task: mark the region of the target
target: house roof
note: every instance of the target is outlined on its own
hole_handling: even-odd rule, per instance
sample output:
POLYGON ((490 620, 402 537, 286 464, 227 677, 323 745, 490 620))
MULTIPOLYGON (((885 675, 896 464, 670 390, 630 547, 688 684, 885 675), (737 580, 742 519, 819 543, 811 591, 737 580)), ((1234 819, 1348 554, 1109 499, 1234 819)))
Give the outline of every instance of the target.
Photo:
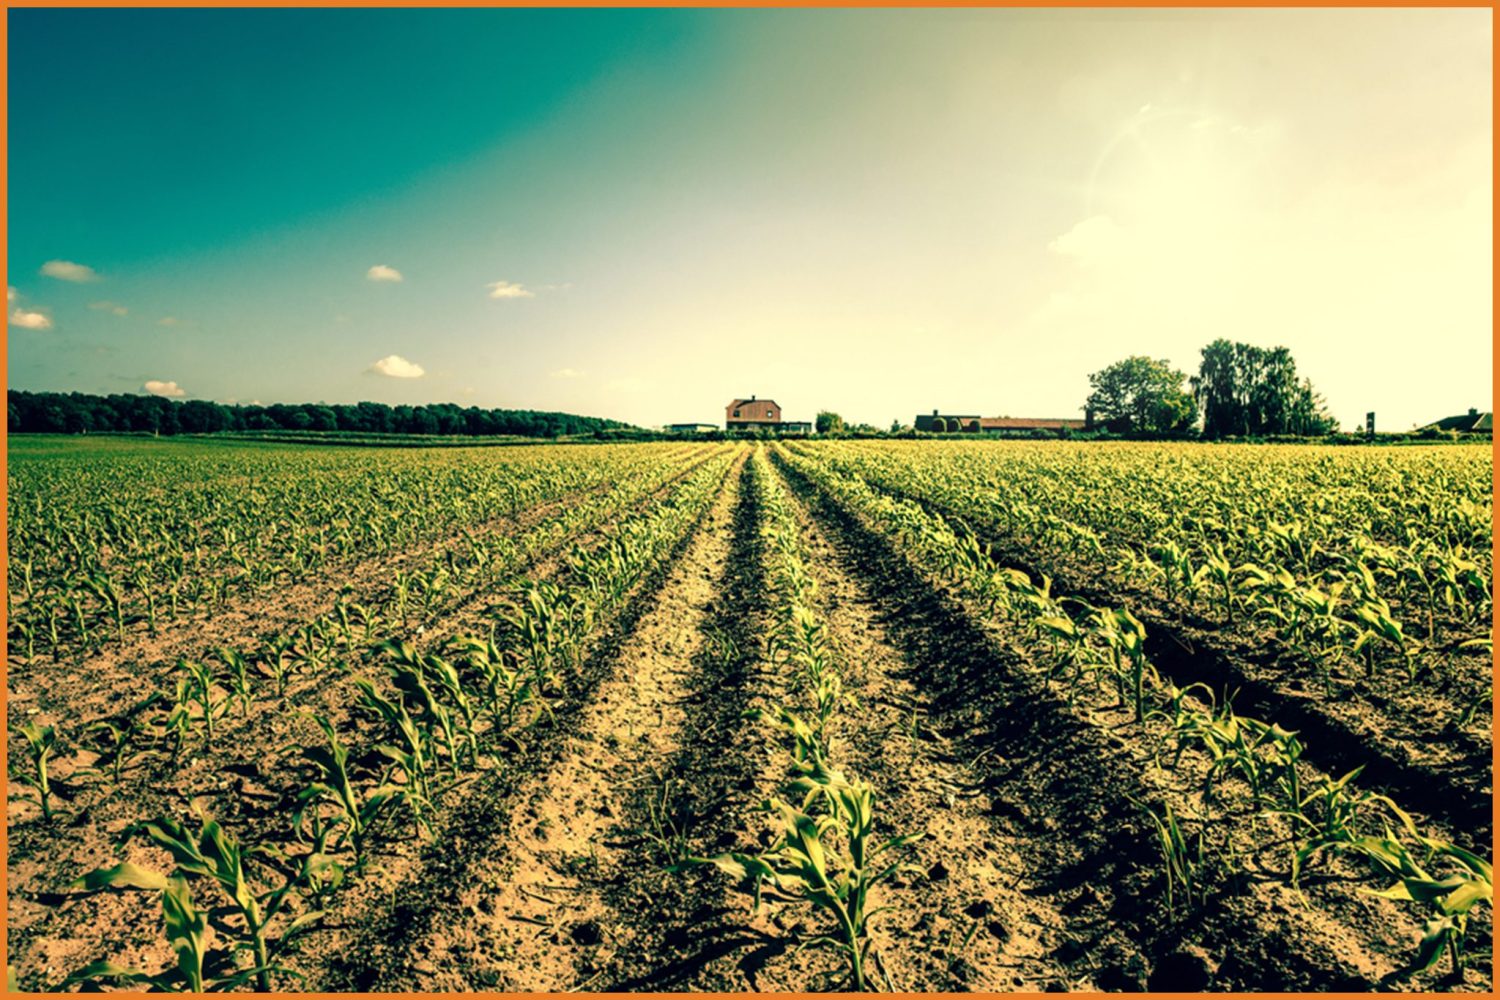
POLYGON ((767 404, 780 407, 773 399, 767 399, 755 398, 753 399, 735 399, 728 406, 735 407, 751 404, 767 404))
POLYGON ((998 417, 994 418, 979 418, 980 429, 1056 429, 1064 427, 1084 427, 1086 421, 1079 419, 1049 418, 1019 418, 998 417))
POLYGON ((1444 418, 1428 425, 1442 430, 1484 432, 1492 430, 1492 412, 1463 414, 1444 418))

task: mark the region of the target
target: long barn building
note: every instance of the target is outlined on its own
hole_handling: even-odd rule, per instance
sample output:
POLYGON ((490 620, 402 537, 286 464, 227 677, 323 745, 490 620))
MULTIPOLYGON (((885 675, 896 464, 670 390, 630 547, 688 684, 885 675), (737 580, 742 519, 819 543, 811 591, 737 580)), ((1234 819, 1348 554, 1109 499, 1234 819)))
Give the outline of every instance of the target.
POLYGON ((982 417, 970 414, 943 414, 934 409, 931 414, 923 414, 915 416, 914 427, 917 431, 943 433, 1023 432, 1037 430, 1056 432, 1088 429, 1088 420, 1057 418, 982 417))

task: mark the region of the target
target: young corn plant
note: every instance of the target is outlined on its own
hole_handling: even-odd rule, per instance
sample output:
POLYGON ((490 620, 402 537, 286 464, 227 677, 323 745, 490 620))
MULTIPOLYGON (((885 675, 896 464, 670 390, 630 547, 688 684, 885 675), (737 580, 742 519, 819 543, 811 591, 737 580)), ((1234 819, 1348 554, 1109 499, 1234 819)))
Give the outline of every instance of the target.
POLYGON ((1150 820, 1162 861, 1167 911, 1175 916, 1182 912, 1179 902, 1189 911, 1202 903, 1207 862, 1203 833, 1186 834, 1170 804, 1164 804, 1160 815, 1148 804, 1132 799, 1144 815, 1150 820))
POLYGON ((177 702, 182 714, 181 718, 188 728, 201 721, 205 731, 205 745, 211 745, 214 739, 214 721, 227 710, 229 698, 216 699, 214 688, 216 679, 211 669, 200 661, 184 660, 179 663, 182 674, 177 690, 177 702))
POLYGON ((49 823, 55 818, 52 803, 53 791, 49 775, 48 763, 56 747, 56 732, 53 726, 40 726, 33 722, 28 722, 13 729, 25 738, 31 769, 17 776, 18 780, 31 785, 37 790, 44 820, 49 823))
POLYGON ((157 705, 165 701, 167 697, 158 690, 125 712, 111 718, 97 721, 87 727, 86 732, 95 736, 99 757, 94 766, 101 770, 106 768, 116 788, 121 784, 123 771, 146 752, 138 746, 150 732, 153 713, 157 705))
POLYGON ((453 668, 442 658, 419 654, 405 641, 384 641, 374 647, 393 661, 387 664, 393 682, 409 712, 415 707, 414 719, 419 726, 430 731, 437 739, 431 742, 439 743, 455 778, 465 757, 472 763, 477 753, 477 736, 473 730, 474 718, 472 706, 453 668), (440 690, 457 699, 461 711, 457 713, 439 698, 429 680, 437 682, 440 690))
POLYGON ((368 842, 377 821, 387 808, 400 804, 406 795, 405 789, 392 784, 382 784, 362 794, 357 792, 348 769, 348 750, 327 718, 316 714, 314 718, 330 743, 327 748, 317 746, 304 748, 303 754, 320 769, 319 777, 298 796, 299 810, 296 828, 301 831, 311 828, 315 853, 341 849, 346 842, 354 851, 356 867, 362 867, 367 857, 368 842), (335 831, 340 831, 336 841, 329 842, 335 831), (324 815, 331 808, 332 815, 324 815))
POLYGON ((195 829, 167 817, 139 823, 126 831, 125 838, 140 836, 172 855, 176 868, 170 875, 126 863, 89 872, 69 887, 85 892, 145 890, 162 892, 165 929, 177 955, 177 965, 154 975, 104 962, 90 965, 69 977, 68 983, 111 981, 144 983, 191 992, 252 986, 263 993, 272 989, 275 975, 289 974, 274 961, 292 939, 323 916, 319 910, 290 916, 296 889, 307 882, 311 867, 321 862, 305 855, 289 874, 272 868, 279 877, 268 890, 247 874, 246 861, 277 859, 277 852, 261 847, 245 847, 211 818, 199 817, 195 829), (190 877, 201 878, 218 889, 226 903, 202 912, 194 906, 187 881, 190 877), (228 938, 223 946, 213 949, 206 934, 210 914, 223 913, 213 924, 228 938))
POLYGON ((498 647, 492 627, 490 638, 461 637, 454 641, 461 663, 476 678, 479 697, 489 718, 491 736, 496 737, 528 728, 538 720, 546 709, 546 705, 531 673, 521 668, 513 656, 498 647))
POLYGON ((222 669, 220 678, 233 697, 239 701, 243 715, 248 716, 253 705, 254 695, 251 684, 252 669, 249 661, 237 650, 227 647, 220 647, 217 652, 222 669))
POLYGON ((1492 865, 1475 854, 1446 841, 1423 837, 1417 838, 1426 850, 1426 860, 1418 862, 1404 844, 1388 833, 1382 837, 1367 837, 1355 842, 1348 849, 1367 858, 1381 874, 1397 879, 1388 889, 1371 892, 1388 899, 1426 904, 1432 915, 1424 924, 1423 935, 1408 971, 1414 973, 1432 968, 1445 952, 1449 955, 1453 976, 1461 976, 1464 966, 1468 920, 1474 908, 1482 903, 1493 905, 1492 865), (1439 863, 1446 866, 1446 874, 1434 873, 1431 866, 1439 863))
POLYGON ((389 762, 389 770, 380 783, 391 784, 392 771, 399 771, 404 779, 398 786, 403 790, 402 800, 409 807, 419 836, 431 833, 428 811, 433 799, 431 786, 430 739, 426 731, 413 720, 402 697, 393 701, 382 696, 367 678, 357 677, 353 680, 360 693, 360 706, 385 723, 396 742, 379 744, 375 750, 389 762))
POLYGON ((767 851, 755 855, 733 852, 710 858, 691 858, 681 866, 710 863, 740 880, 752 883, 757 910, 762 898, 762 883, 768 883, 785 898, 805 902, 834 919, 835 932, 814 937, 808 944, 835 948, 848 962, 850 987, 867 992, 870 945, 869 921, 881 908, 871 908, 871 893, 876 887, 908 867, 889 859, 923 835, 919 833, 880 839, 874 833, 873 792, 864 782, 846 782, 841 775, 830 774, 824 781, 802 778, 791 786, 802 793, 800 805, 774 797, 763 806, 779 823, 777 839, 767 851), (826 812, 814 814, 813 803, 824 805, 826 812))

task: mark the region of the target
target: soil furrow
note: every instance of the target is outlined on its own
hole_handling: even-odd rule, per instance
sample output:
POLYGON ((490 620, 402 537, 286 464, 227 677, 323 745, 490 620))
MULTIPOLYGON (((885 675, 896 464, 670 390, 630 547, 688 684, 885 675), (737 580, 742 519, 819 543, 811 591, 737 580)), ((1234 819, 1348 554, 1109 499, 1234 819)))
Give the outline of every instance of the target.
POLYGON ((1159 793, 1145 783, 1127 731, 1111 731, 1080 717, 1019 664, 1001 641, 978 626, 956 599, 912 571, 889 541, 837 506, 794 468, 783 464, 788 477, 851 560, 855 573, 880 595, 877 617, 911 666, 910 679, 924 689, 932 709, 931 724, 956 745, 982 780, 996 814, 1010 818, 1022 836, 1013 845, 1024 866, 1019 888, 1065 916, 1068 924, 1050 957, 1067 971, 1068 988, 1187 990, 1207 989, 1280 990, 1369 989, 1394 968, 1363 949, 1351 925, 1352 916, 1397 954, 1403 949, 1391 913, 1359 897, 1339 901, 1342 912, 1315 914, 1286 887, 1268 882, 1212 897, 1191 920, 1176 920, 1159 905, 1159 855, 1144 826, 1137 801, 1159 806, 1159 793))
MULTIPOLYGON (((27 969, 64 969, 77 944, 62 927, 71 926, 72 916, 32 900, 55 891, 68 879, 118 852, 106 845, 132 821, 145 817, 172 813, 193 802, 245 834, 264 829, 274 836, 282 836, 294 795, 305 785, 299 747, 320 744, 322 737, 307 715, 319 712, 348 734, 371 726, 356 716, 347 673, 331 666, 288 691, 300 710, 292 713, 272 702, 258 702, 249 717, 236 715, 220 720, 213 755, 191 751, 176 764, 164 761, 127 779, 131 794, 88 809, 65 805, 72 827, 60 844, 53 831, 36 822, 11 830, 7 873, 10 893, 9 919, 13 944, 22 947, 35 939, 42 950, 27 963, 27 969)), ((601 537, 604 526, 565 538, 537 553, 522 571, 542 580, 562 567, 550 554, 563 547, 601 537)), ((677 477, 618 515, 623 517, 667 493, 681 478, 677 477)), ((131 913, 135 901, 103 897, 95 905, 131 913)), ((11 809, 36 810, 30 799, 21 798, 12 788, 11 809)), ((459 626, 455 617, 441 619, 450 633, 459 626)), ((466 610, 462 620, 471 624, 474 616, 466 610)))
MULTIPOLYGON (((1442 827, 1459 842, 1475 846, 1489 844, 1493 823, 1492 772, 1489 750, 1448 757, 1444 765, 1420 759, 1434 744, 1402 737, 1354 706, 1294 692, 1255 674, 1243 659, 1215 648, 1209 630, 1181 627, 1171 614, 1156 608, 1153 601, 1135 600, 1124 590, 1102 590, 1080 581, 1059 564, 1033 548, 970 523, 997 563, 1051 579, 1053 595, 1074 597, 1098 606, 1113 607, 1125 602, 1147 627, 1147 655, 1162 675, 1180 687, 1202 682, 1215 691, 1233 693, 1237 712, 1277 723, 1303 737, 1308 759, 1330 773, 1343 774, 1362 765, 1360 785, 1390 794, 1407 810, 1442 827)), ((872 483, 872 488, 914 502, 950 520, 969 522, 938 503, 872 483)), ((1456 740, 1473 742, 1460 733, 1456 740)))
POLYGON ((921 665, 909 664, 894 643, 879 611, 880 596, 860 574, 853 553, 813 518, 800 497, 793 500, 818 589, 821 612, 831 632, 853 698, 841 714, 833 756, 876 787, 876 813, 885 836, 920 831, 925 835, 910 850, 916 871, 885 890, 879 904, 894 908, 873 925, 879 965, 895 989, 1003 992, 1041 990, 1068 982, 1065 970, 1053 957, 1066 933, 1068 919, 1022 888, 1025 867, 1015 845, 1030 835, 1005 812, 996 809, 979 775, 960 761, 961 751, 929 724, 934 711, 925 691, 911 681, 921 665))
POLYGON ((744 716, 748 709, 766 707, 772 682, 762 658, 767 613, 761 518, 748 461, 741 472, 730 537, 717 543, 716 561, 700 568, 706 586, 693 623, 695 651, 680 663, 680 695, 663 710, 674 739, 652 763, 635 765, 646 780, 630 779, 623 817, 615 827, 599 894, 609 913, 611 948, 587 959, 596 972, 583 984, 605 992, 683 990, 733 991, 798 989, 803 986, 786 940, 765 914, 752 914, 748 898, 710 865, 668 873, 663 867, 689 853, 699 857, 731 850, 755 850, 761 825, 756 805, 772 792, 782 773, 770 751, 769 735, 744 716))
POLYGON ((638 585, 625 608, 595 641, 569 697, 555 710, 553 724, 534 730, 527 743, 496 772, 480 776, 448 809, 431 845, 410 861, 384 903, 371 899, 372 910, 349 940, 323 950, 340 956, 310 975, 322 989, 369 991, 497 988, 572 988, 573 964, 563 942, 582 947, 600 944, 599 925, 585 916, 578 896, 604 847, 602 834, 614 812, 615 791, 601 769, 602 756, 624 741, 646 740, 662 724, 661 705, 639 700, 673 681, 665 674, 645 681, 636 675, 632 653, 640 633, 664 606, 679 609, 685 601, 680 592, 694 562, 690 553, 712 537, 726 501, 725 487, 647 580, 638 585))

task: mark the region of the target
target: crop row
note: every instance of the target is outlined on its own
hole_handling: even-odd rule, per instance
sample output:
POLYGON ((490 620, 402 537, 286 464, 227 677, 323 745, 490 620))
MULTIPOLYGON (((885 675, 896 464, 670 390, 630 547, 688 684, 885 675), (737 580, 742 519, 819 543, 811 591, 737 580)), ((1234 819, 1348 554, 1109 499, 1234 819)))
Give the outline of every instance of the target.
POLYGON ((1446 952, 1455 969, 1461 968, 1470 913, 1492 899, 1491 866, 1487 859, 1445 838, 1426 834, 1390 797, 1359 789, 1359 769, 1335 778, 1310 767, 1302 740, 1273 723, 1244 716, 1202 684, 1181 689, 1163 678, 1146 655, 1146 628, 1126 606, 1100 607, 1052 596, 1049 581, 998 563, 962 522, 952 522, 912 501, 893 497, 811 455, 783 452, 780 459, 839 504, 890 538, 920 571, 958 587, 977 613, 1024 647, 1040 679, 1069 702, 1127 711, 1142 738, 1156 743, 1153 767, 1163 773, 1185 771, 1201 775, 1201 816, 1142 804, 1159 842, 1168 908, 1201 906, 1213 870, 1241 865, 1244 855, 1215 856, 1202 832, 1213 826, 1248 824, 1244 836, 1264 849, 1283 843, 1286 881, 1295 889, 1316 866, 1356 864, 1374 894, 1409 903, 1421 917, 1423 931, 1408 972, 1431 968, 1446 952), (1246 800, 1249 809, 1230 808, 1234 798, 1246 800))
POLYGON ((394 459, 373 467, 355 453, 249 451, 228 457, 214 451, 197 457, 110 454, 84 477, 71 464, 31 459, 12 463, 9 486, 9 600, 12 645, 29 656, 96 647, 142 625, 153 635, 166 623, 197 612, 213 613, 236 595, 261 592, 305 578, 318 571, 449 536, 546 501, 646 472, 684 454, 678 446, 650 445, 616 450, 586 463, 560 448, 527 449, 499 460, 486 451, 477 462, 467 452, 421 461, 394 459))
POLYGON ((783 787, 760 806, 772 823, 772 843, 760 853, 729 852, 709 858, 687 858, 678 868, 711 863, 752 888, 757 910, 768 895, 775 902, 809 904, 833 925, 810 942, 841 952, 849 966, 848 986, 859 991, 868 990, 871 942, 868 921, 878 911, 871 894, 903 868, 896 857, 921 834, 881 836, 872 785, 838 765, 835 732, 845 703, 844 667, 827 625, 814 608, 815 581, 809 569, 800 531, 784 492, 761 449, 757 448, 752 459, 753 486, 764 521, 762 525, 772 597, 772 623, 767 640, 767 658, 777 673, 781 688, 778 704, 755 715, 780 733, 790 766, 783 787))
MULTIPOLYGON (((89 873, 70 886, 71 898, 103 891, 148 891, 160 898, 164 931, 178 959, 173 966, 148 972, 101 960, 75 973, 69 983, 128 982, 169 989, 269 988, 293 975, 281 961, 292 941, 321 920, 345 885, 367 872, 373 845, 402 832, 428 838, 439 827, 442 803, 467 776, 498 767, 530 729, 548 719, 558 701, 577 695, 577 672, 592 636, 617 613, 635 585, 667 558, 718 491, 730 456, 699 465, 668 497, 626 517, 594 546, 575 546, 555 578, 516 581, 482 631, 421 646, 397 623, 388 621, 356 635, 334 634, 332 642, 347 654, 368 651, 374 673, 348 676, 346 692, 334 701, 340 713, 315 716, 322 740, 289 748, 304 758, 305 780, 289 830, 230 830, 206 815, 164 815, 130 825, 121 841, 139 838, 172 858, 169 870, 124 862, 89 873), (350 714, 364 719, 351 731, 338 718, 350 714)), ((142 726, 135 751, 174 755, 189 740, 210 760, 225 757, 224 730, 214 724, 253 690, 241 688, 234 669, 227 682, 190 663, 184 699, 155 715, 177 720, 170 740, 159 725, 142 726)), ((45 755, 34 760, 38 788, 45 784, 45 755)), ((283 714, 295 714, 294 704, 281 701, 283 714)))
POLYGON ((867 447, 852 444, 803 449, 887 491, 936 505, 970 523, 1088 563, 1106 583, 1152 590, 1174 606, 1207 616, 1221 626, 1248 625, 1267 630, 1312 667, 1325 693, 1352 676, 1364 680, 1392 670, 1403 684, 1446 676, 1458 656, 1491 649, 1490 517, 1488 464, 1466 449, 1391 459, 1365 456, 1344 461, 1267 449, 1177 455, 1157 444, 1144 451, 1127 445, 1096 458, 1079 453, 1015 448, 915 456, 898 446, 867 447))

